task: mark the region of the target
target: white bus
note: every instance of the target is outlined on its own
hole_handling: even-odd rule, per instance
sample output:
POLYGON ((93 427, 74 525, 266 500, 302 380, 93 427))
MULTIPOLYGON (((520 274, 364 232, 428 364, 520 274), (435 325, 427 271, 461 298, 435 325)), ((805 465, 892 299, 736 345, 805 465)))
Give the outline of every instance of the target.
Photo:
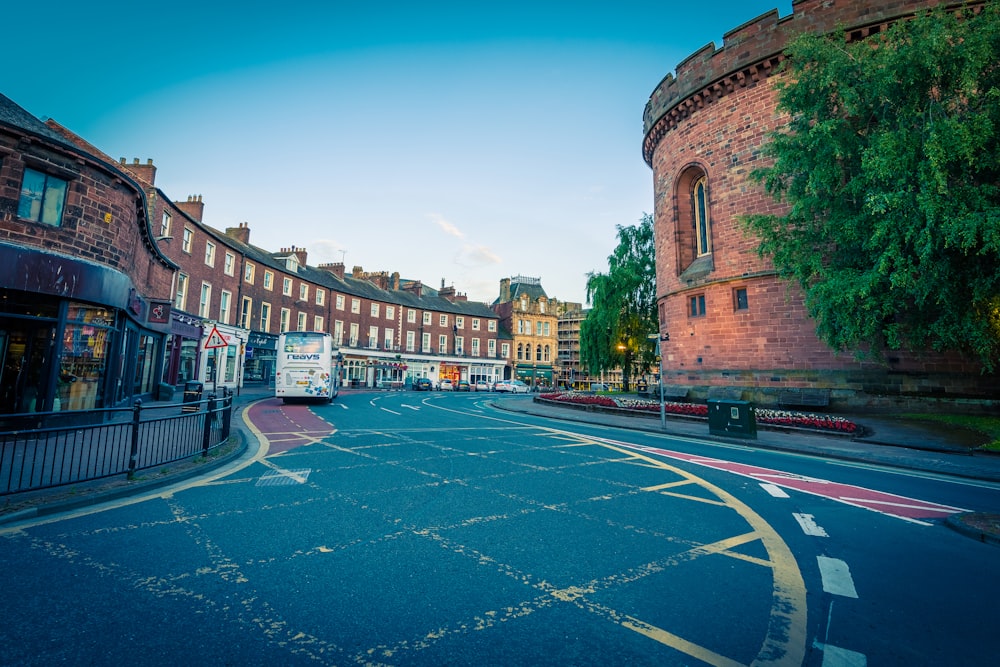
POLYGON ((287 402, 291 399, 313 399, 329 402, 339 394, 340 372, 337 351, 333 345, 330 333, 298 331, 281 333, 278 340, 275 379, 275 396, 287 402))

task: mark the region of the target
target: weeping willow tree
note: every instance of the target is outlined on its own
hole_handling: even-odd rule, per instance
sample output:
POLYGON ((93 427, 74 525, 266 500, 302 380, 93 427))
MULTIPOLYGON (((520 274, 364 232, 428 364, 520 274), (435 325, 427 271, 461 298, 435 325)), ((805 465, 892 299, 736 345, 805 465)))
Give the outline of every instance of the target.
POLYGON ((609 268, 607 273, 589 273, 587 283, 587 301, 591 308, 586 319, 582 322, 580 335, 581 361, 592 376, 604 371, 621 368, 623 376, 623 391, 630 391, 630 378, 649 370, 655 359, 655 349, 648 337, 658 332, 656 312, 653 220, 651 215, 645 213, 637 226, 617 226, 619 242, 612 255, 608 256, 609 268))

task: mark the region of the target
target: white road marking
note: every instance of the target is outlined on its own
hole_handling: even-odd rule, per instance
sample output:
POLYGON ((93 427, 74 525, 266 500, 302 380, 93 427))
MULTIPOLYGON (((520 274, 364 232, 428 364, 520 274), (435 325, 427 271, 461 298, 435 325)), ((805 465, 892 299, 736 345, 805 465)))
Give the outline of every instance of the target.
POLYGON ((394 411, 384 407, 380 407, 381 410, 397 415, 401 415, 401 413, 399 412, 394 411))
POLYGON ((401 404, 401 407, 407 408, 416 411, 420 410, 420 406, 414 406, 406 404, 401 404))
POLYGON ((760 485, 762 489, 772 496, 778 498, 790 498, 789 494, 782 489, 778 486, 773 484, 767 483, 761 483, 760 485))
POLYGON ((867 667, 867 659, 865 655, 854 651, 818 642, 814 642, 814 647, 823 651, 822 667, 867 667))
POLYGON ((793 516, 799 524, 805 534, 815 536, 828 537, 828 535, 824 529, 815 523, 813 515, 807 514, 793 513, 793 516))
POLYGON ((823 585, 823 590, 831 594, 854 598, 858 597, 847 563, 841 560, 822 556, 817 557, 823 585))

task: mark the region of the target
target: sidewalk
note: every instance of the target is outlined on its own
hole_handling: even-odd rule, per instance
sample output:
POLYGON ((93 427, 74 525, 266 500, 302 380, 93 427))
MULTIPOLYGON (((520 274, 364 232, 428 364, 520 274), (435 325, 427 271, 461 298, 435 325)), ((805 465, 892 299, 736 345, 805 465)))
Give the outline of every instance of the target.
MULTIPOLYGON (((658 415, 632 414, 613 414, 537 402, 530 396, 514 397, 490 394, 492 406, 507 412, 679 436, 738 443, 751 447, 797 452, 811 455, 1000 483, 1000 454, 972 450, 968 432, 882 417, 859 417, 851 420, 865 427, 866 435, 858 438, 799 429, 758 426, 756 440, 710 435, 706 421, 667 416, 664 429, 658 415)), ((233 434, 238 442, 226 452, 207 463, 167 466, 165 471, 148 471, 140 479, 130 482, 120 479, 100 481, 26 494, 22 497, 0 498, 0 525, 44 514, 52 514, 117 498, 144 492, 198 475, 237 459, 246 452, 253 436, 243 422, 243 411, 251 403, 274 395, 270 385, 243 387, 234 397, 233 434)), ((949 518, 949 525, 975 539, 1000 545, 1000 514, 964 514, 949 518)), ((177 401, 152 401, 144 404, 144 408, 175 405, 177 401)), ((380 391, 364 389, 346 389, 343 394, 380 391)))

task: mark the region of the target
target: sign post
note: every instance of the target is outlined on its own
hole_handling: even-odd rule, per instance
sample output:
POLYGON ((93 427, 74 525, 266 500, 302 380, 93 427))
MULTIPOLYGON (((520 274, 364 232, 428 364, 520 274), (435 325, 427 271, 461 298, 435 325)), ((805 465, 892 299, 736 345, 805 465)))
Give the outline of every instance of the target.
POLYGON ((215 355, 213 391, 217 391, 218 387, 219 361, 219 350, 228 347, 228 342, 218 330, 214 323, 212 329, 207 338, 204 345, 204 350, 215 350, 215 355))

